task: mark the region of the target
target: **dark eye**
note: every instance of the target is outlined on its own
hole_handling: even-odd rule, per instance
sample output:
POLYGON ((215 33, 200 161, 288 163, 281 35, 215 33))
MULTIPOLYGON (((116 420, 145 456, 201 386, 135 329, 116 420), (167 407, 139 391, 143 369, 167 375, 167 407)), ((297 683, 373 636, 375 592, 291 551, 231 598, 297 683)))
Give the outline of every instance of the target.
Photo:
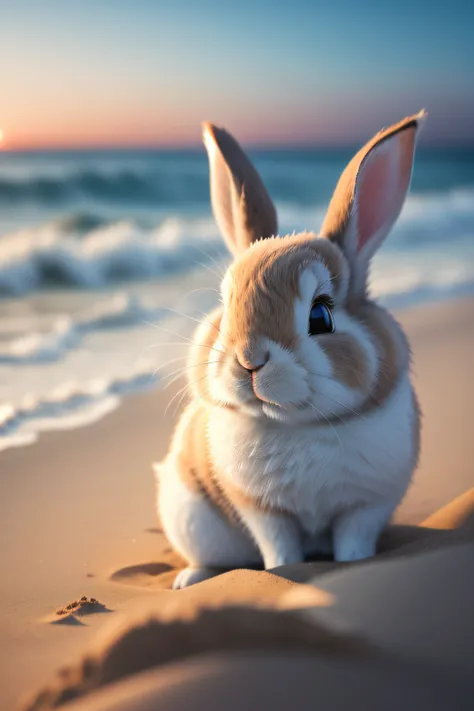
POLYGON ((312 304, 309 316, 308 331, 309 335, 313 336, 318 334, 331 333, 335 332, 335 326, 333 317, 329 306, 324 302, 320 301, 316 301, 312 304))

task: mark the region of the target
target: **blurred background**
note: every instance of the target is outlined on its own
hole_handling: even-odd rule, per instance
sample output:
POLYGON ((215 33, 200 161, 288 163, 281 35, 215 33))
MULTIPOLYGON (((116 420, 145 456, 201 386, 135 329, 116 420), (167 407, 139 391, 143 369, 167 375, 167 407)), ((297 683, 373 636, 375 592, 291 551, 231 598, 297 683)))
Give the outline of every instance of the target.
POLYGON ((424 0, 386 4, 369 0, 292 0, 241 0, 237 3, 202 0, 83 0, 1 1, 0 7, 0 449, 33 441, 40 430, 77 426, 98 419, 116 406, 124 394, 155 385, 162 368, 177 371, 182 365, 191 326, 218 300, 215 290, 228 257, 210 213, 207 161, 200 135, 203 119, 226 126, 248 149, 278 207, 281 233, 304 229, 317 231, 338 176, 354 152, 377 130, 425 107, 430 115, 417 154, 411 193, 396 228, 376 259, 372 276, 372 291, 383 303, 400 308, 473 292, 474 277, 474 4, 458 0, 445 4, 424 0))

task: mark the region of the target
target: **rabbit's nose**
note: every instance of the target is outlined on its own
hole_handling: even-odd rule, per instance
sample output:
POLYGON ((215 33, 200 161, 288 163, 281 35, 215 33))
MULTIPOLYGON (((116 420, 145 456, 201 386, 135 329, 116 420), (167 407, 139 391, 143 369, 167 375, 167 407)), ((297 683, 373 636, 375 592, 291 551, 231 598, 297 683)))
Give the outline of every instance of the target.
POLYGON ((237 354, 236 356, 237 360, 242 367, 250 373, 255 373, 262 369, 269 360, 270 356, 269 352, 267 351, 259 358, 252 358, 251 360, 247 358, 242 354, 237 354))

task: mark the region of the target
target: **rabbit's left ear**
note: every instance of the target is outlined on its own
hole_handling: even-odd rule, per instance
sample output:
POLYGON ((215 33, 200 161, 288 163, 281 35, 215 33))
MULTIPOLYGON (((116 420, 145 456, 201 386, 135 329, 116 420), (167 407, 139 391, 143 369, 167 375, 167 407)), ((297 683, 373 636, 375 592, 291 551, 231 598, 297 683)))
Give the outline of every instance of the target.
POLYGON ((203 136, 209 159, 210 173, 211 202, 215 218, 229 248, 234 255, 238 255, 247 249, 253 241, 276 235, 278 231, 276 209, 259 175, 248 157, 233 136, 223 129, 208 123, 203 125, 203 136))
POLYGON ((410 185, 416 140, 426 115, 422 110, 419 114, 409 117, 378 134, 361 149, 347 166, 338 183, 321 230, 321 236, 328 238, 340 247, 348 259, 351 268, 350 295, 356 298, 365 296, 368 269, 371 258, 386 237, 399 215, 404 203, 410 185))

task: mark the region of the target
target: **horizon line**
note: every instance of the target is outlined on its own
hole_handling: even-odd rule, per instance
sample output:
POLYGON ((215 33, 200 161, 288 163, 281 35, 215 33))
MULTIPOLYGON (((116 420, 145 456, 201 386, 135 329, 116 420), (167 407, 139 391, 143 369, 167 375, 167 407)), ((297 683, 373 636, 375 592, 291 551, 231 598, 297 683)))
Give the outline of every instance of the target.
MULTIPOLYGON (((179 143, 121 144, 112 143, 70 144, 20 145, 16 146, 0 145, 0 154, 71 152, 71 153, 92 152, 106 152, 113 151, 132 152, 161 151, 165 152, 180 151, 205 151, 204 143, 200 141, 189 143, 183 142, 179 143)), ((293 142, 289 141, 281 142, 250 141, 240 140, 241 145, 250 150, 300 151, 309 150, 354 150, 364 145, 364 140, 349 143, 329 142, 293 142)), ((437 141, 432 139, 421 143, 417 150, 430 149, 448 150, 459 149, 474 149, 474 139, 466 141, 437 141)))

